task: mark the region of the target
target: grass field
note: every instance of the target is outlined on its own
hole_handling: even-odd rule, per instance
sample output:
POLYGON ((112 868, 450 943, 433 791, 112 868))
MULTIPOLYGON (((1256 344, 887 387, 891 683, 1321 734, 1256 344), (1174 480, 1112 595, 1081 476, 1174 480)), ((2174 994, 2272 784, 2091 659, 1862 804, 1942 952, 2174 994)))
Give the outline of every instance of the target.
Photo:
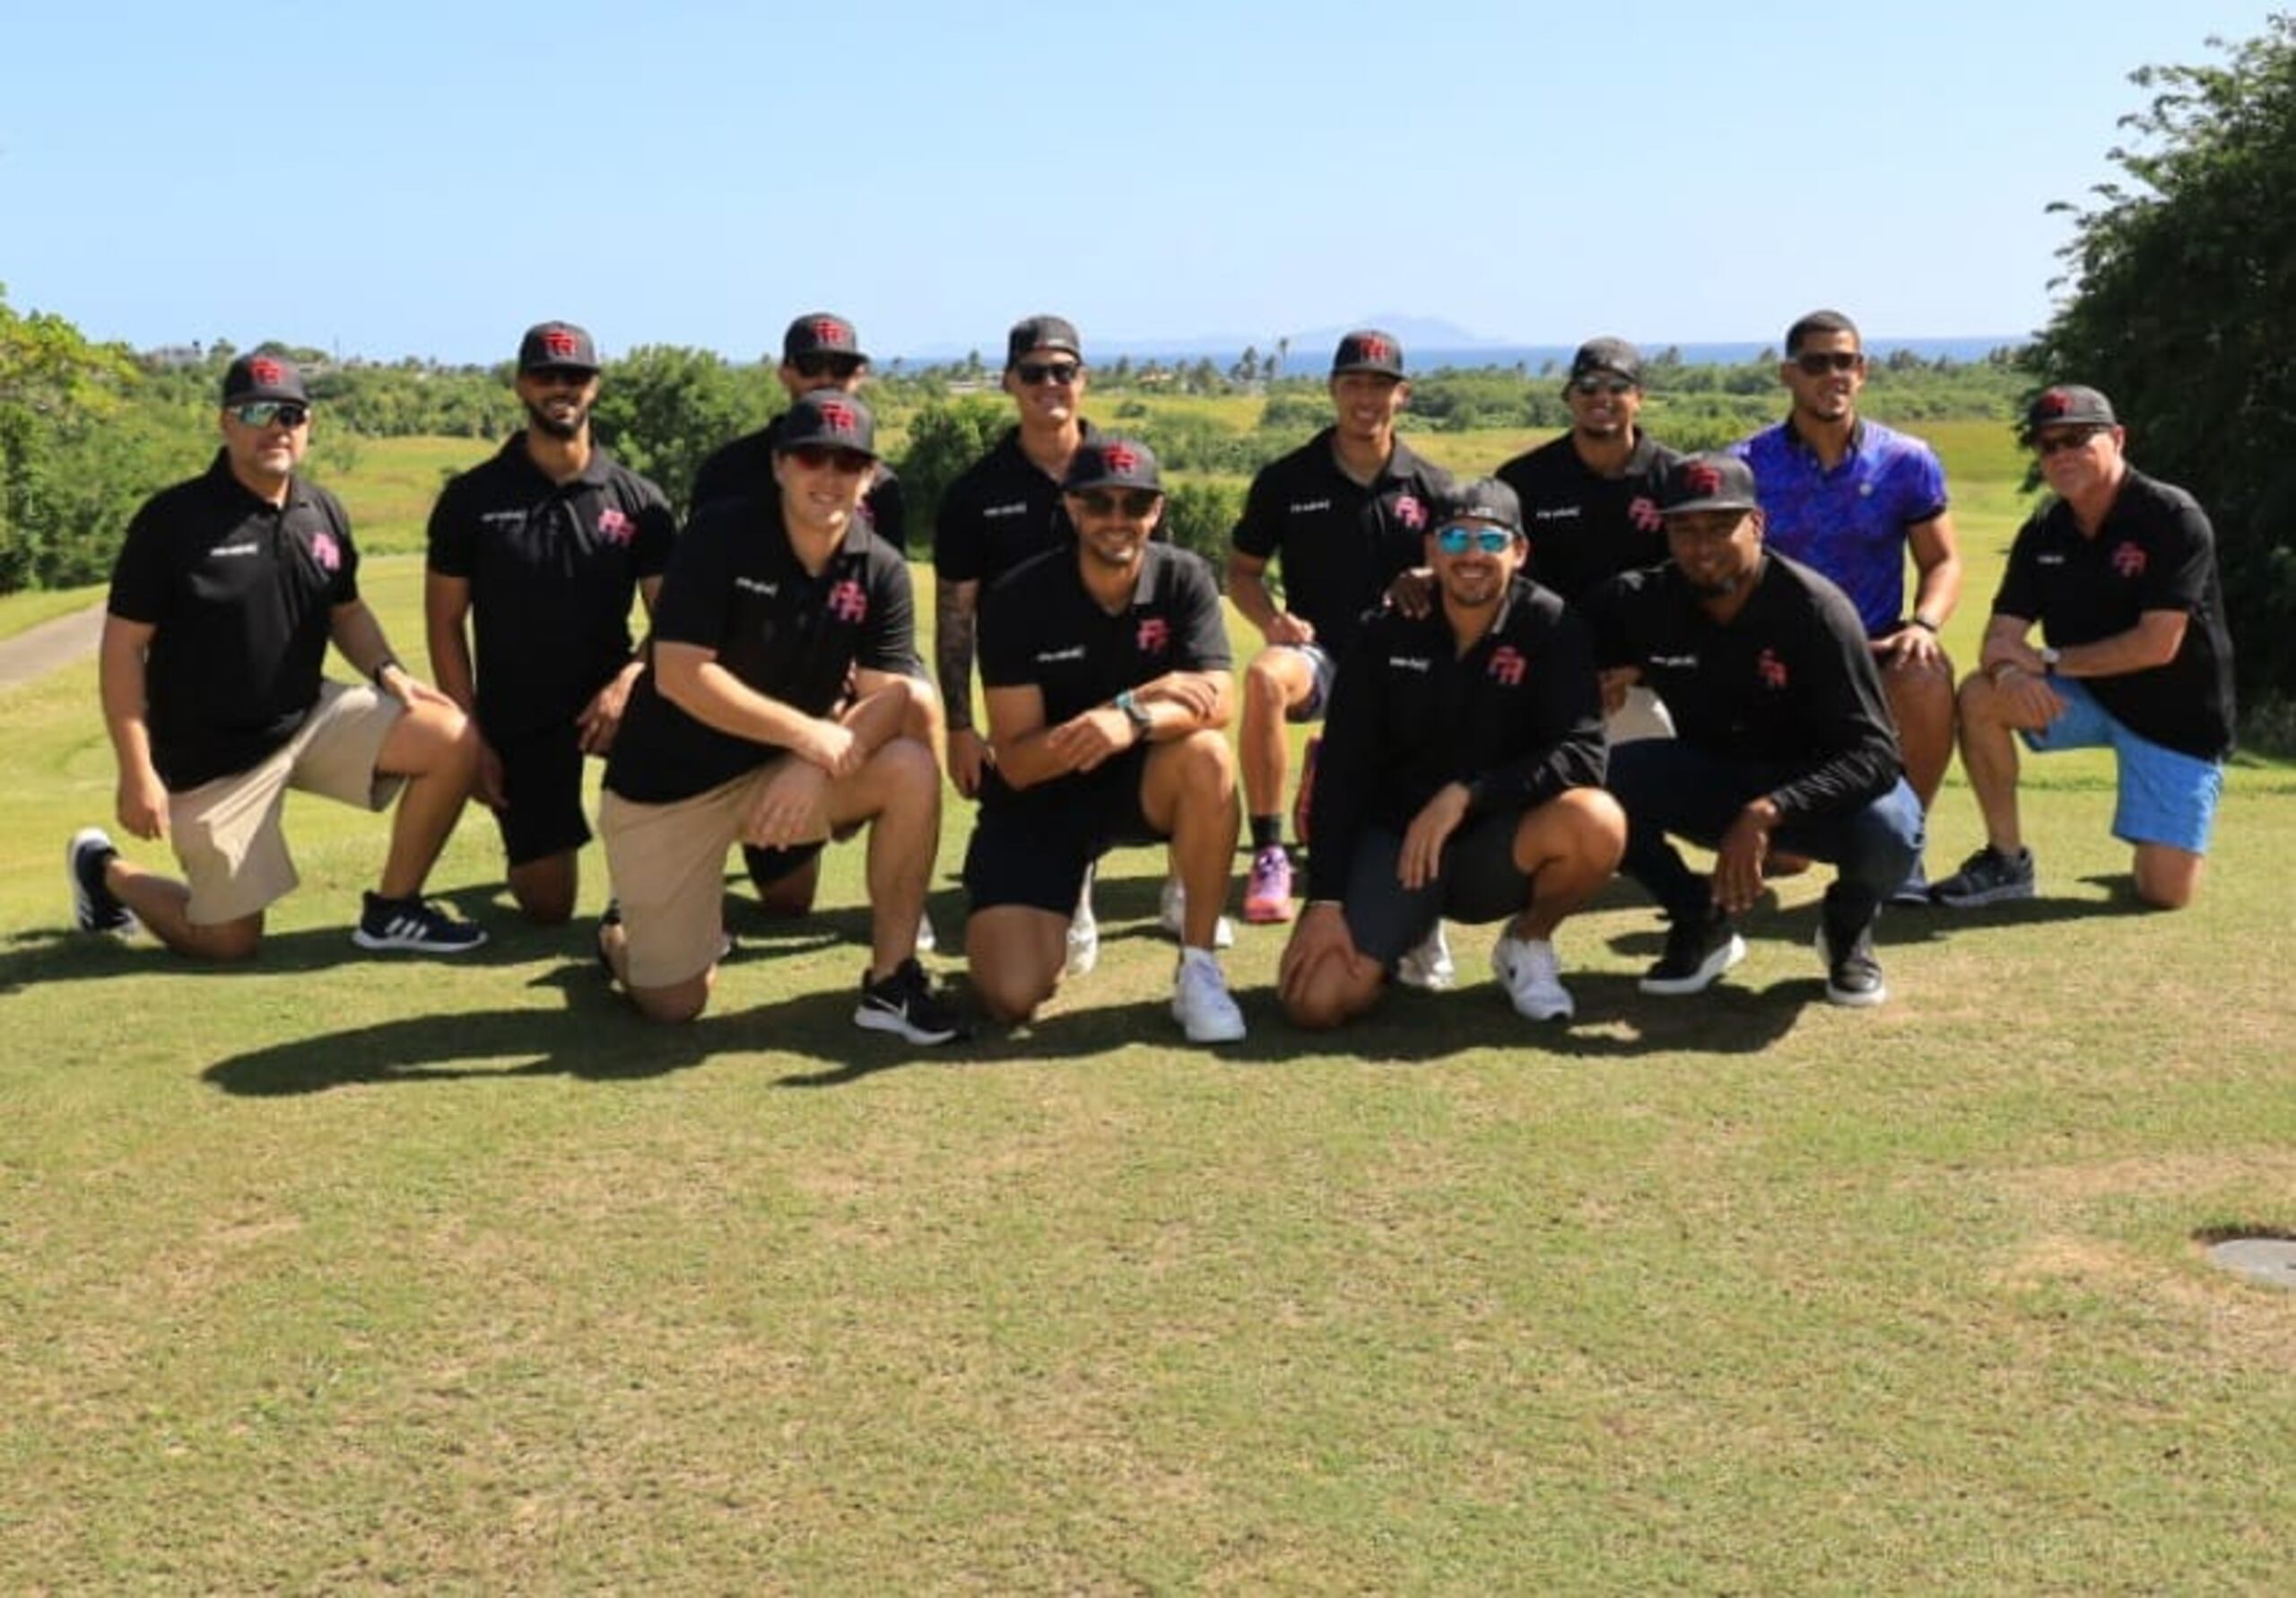
MULTIPOLYGON (((746 919, 709 1017, 672 1035, 641 1027, 602 987, 587 954, 603 871, 592 849, 581 921, 552 933, 507 918, 491 826, 467 820, 435 883, 496 934, 467 964, 353 960, 346 927, 380 853, 377 821, 296 797, 288 821, 303 876, 255 967, 215 974, 65 932, 61 842, 110 811, 111 765, 86 665, 0 695, 13 751, 0 788, 0 1589, 203 1591, 2284 1593, 2296 1491, 2296 1298, 2213 1272, 2197 1241, 2226 1228, 2296 1231, 2296 1033, 2286 862, 2296 850, 2296 770, 2248 763, 2234 771, 2201 905, 2173 917, 2130 908, 2105 765, 2075 756, 2033 766, 2028 811, 2048 898, 1951 921, 1893 915, 1882 939, 1894 998, 1872 1013, 1827 1007, 1810 943, 1818 881, 1787 881, 1729 983, 1696 1001, 1645 1000, 1632 982, 1659 944, 1653 914, 1622 888, 1562 934, 1582 1020, 1566 1031, 1520 1024, 1484 971, 1492 928, 1456 930, 1463 990, 1397 999, 1337 1042, 1292 1032, 1268 998, 1281 935, 1249 928, 1228 962, 1254 1035, 1219 1053, 1176 1047, 1150 853, 1112 857, 1100 893, 1107 953, 1029 1034, 917 1058, 848 1024, 865 915, 855 849, 834 851, 818 921, 779 933, 746 919)), ((2013 482, 1969 466, 1946 440, 1975 572, 1953 642, 1966 659, 2013 513, 2013 482)), ((404 655, 420 656, 417 558, 376 560, 368 585, 404 655)), ((933 910, 953 942, 966 811, 952 802, 933 910)), ((1941 798, 1931 860, 1950 865, 1978 837, 1959 779, 1941 798)))

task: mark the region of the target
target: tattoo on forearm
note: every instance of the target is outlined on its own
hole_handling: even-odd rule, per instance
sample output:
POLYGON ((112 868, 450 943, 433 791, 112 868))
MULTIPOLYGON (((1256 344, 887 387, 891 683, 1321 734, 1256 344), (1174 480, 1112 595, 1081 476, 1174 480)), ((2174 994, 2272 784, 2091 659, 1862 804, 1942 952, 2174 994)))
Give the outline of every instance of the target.
POLYGON ((970 679, 975 650, 976 611, 956 583, 944 581, 937 584, 935 655, 937 672, 949 728, 952 731, 970 730, 973 724, 970 679))

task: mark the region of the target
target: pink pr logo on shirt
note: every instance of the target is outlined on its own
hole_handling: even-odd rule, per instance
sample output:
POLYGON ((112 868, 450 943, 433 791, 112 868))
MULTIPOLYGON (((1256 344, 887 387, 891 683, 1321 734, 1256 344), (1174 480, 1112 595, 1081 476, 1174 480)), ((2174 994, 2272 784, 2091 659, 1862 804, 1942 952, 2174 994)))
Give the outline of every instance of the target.
POLYGON ((1135 646, 1137 652, 1144 654, 1162 654, 1169 648, 1170 633, 1168 621, 1161 618, 1145 618, 1141 621, 1136 632, 1135 646))
POLYGON ((1638 495, 1630 501, 1627 509, 1629 519, 1635 527, 1643 531, 1656 531, 1663 527, 1663 517, 1654 499, 1646 495, 1638 495))
POLYGON ((1427 518, 1425 508, 1414 495, 1406 492, 1397 496, 1394 503, 1394 508, 1398 520, 1405 526, 1415 530, 1423 528, 1427 518))
POLYGON ((311 551, 316 561, 326 572, 334 573, 340 569, 342 558, 339 545, 332 533, 322 531, 314 534, 311 541, 311 551))
POLYGON ((851 623, 857 623, 865 620, 868 612, 868 599, 865 590, 854 579, 848 578, 839 582, 832 589, 828 603, 831 612, 839 620, 851 623))
POLYGON ((1526 669, 1526 658, 1513 646, 1502 646, 1493 651, 1489 663, 1489 675, 1495 681, 1507 687, 1520 686, 1526 669))
POLYGON ((1764 648, 1757 657, 1756 669, 1759 679, 1765 687, 1774 690, 1782 690, 1787 686, 1788 679, 1787 668, 1772 649, 1764 648))
POLYGON ((2115 548, 2110 558, 2113 569, 2125 578, 2135 578, 2143 575, 2148 566, 2148 558, 2145 551, 2135 543, 2125 541, 2115 548))
POLYGON ((610 507, 600 510, 596 526, 599 535, 609 543, 619 544, 629 544, 634 537, 635 528, 633 521, 621 509, 610 507))

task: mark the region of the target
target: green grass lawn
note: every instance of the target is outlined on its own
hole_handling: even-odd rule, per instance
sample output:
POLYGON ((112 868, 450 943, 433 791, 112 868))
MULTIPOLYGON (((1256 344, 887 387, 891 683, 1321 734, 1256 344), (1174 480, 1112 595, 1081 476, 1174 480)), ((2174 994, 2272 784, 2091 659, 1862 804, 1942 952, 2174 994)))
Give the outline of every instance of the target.
MULTIPOLYGON (((1581 1020, 1566 1031, 1519 1023, 1485 971, 1492 928, 1455 929, 1463 990, 1397 998, 1339 1040, 1291 1031, 1270 1000, 1281 933, 1248 928, 1228 962, 1254 1033, 1218 1053, 1181 1047, 1165 1008, 1171 956, 1151 929, 1160 861, 1133 850, 1103 871, 1104 960, 1026 1035, 922 1055, 848 1026, 865 916, 856 848, 834 851, 817 920, 778 931, 747 917, 709 1017, 675 1033, 643 1027, 604 990, 587 953, 604 872, 594 845, 576 925, 527 930, 507 916, 491 824, 466 819, 434 882, 495 934, 464 964, 354 959, 346 931, 380 855, 380 821, 297 795, 287 818, 302 878, 254 967, 216 973, 65 932, 62 840, 111 809, 112 769, 87 664, 0 696, 13 752, 0 783, 0 1588, 196 1591, 2248 1593, 2284 1592, 2296 1490, 2296 1297, 2216 1274, 2195 1239, 2223 1227, 2296 1229, 2296 1037, 2285 863, 2296 850, 2296 770, 2248 763, 2233 771, 2202 903, 2170 917, 2130 908, 2104 762, 2074 756, 2032 765, 2027 812, 2047 899, 1960 918, 1892 914, 1881 939, 1894 997, 1875 1012, 1827 1007, 1809 942, 1822 873, 1784 882, 1732 979, 1699 1000, 1649 1001, 1632 984, 1660 942, 1652 912, 1622 887, 1562 934, 1581 1020)), ((377 559, 368 583, 403 656, 420 657, 419 557, 377 559)), ((1963 525, 1977 568, 1957 642, 1971 640, 2005 534, 1980 498, 1963 525)), ((952 799, 933 910, 953 947, 967 811, 952 799)), ((1950 865, 1979 836, 1959 777, 1940 800, 1931 861, 1950 865)))

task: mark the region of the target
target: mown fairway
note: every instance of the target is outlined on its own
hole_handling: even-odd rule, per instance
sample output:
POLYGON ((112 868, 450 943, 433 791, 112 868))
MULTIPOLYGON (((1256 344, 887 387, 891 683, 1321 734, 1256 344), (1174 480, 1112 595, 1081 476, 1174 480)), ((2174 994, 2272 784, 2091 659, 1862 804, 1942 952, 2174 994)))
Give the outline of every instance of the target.
MULTIPOLYGON (((856 850, 836 853, 818 922, 778 934, 748 918, 709 1018, 674 1035, 641 1028, 604 992, 587 952, 604 875, 594 848, 577 925, 526 931, 495 900, 491 824, 467 819, 436 884, 495 931, 481 956, 456 966, 354 958, 345 934, 380 853, 380 823, 298 797, 288 820, 303 880, 254 968, 214 974, 65 933, 62 841, 111 812, 112 768, 86 665, 0 696, 12 743, 0 808, 0 1586, 10 1590, 310 1591, 2285 1592, 2296 1498, 2296 1298, 2216 1274, 2195 1241, 2215 1228, 2296 1229, 2296 1008, 2288 993, 2296 771, 2251 764, 2234 772, 2202 905, 2174 917, 2129 908, 2103 761, 2050 760, 2028 792, 2046 899, 1958 919, 1896 913, 1882 934, 1893 1000, 1873 1013, 1830 1009, 1810 948, 1818 880, 1787 881, 1735 977, 1702 1000, 1648 1001, 1632 985, 1659 943, 1654 916, 1624 888, 1563 933, 1582 1020, 1565 1032, 1518 1023, 1485 971, 1492 928, 1456 930, 1462 991, 1404 995, 1337 1044, 1292 1032, 1268 999, 1281 934, 1248 929, 1228 963, 1255 1033, 1219 1055, 1175 1047, 1150 854, 1112 858, 1100 889, 1104 960, 1028 1035, 915 1058, 848 1025, 864 919, 856 850)), ((2014 517, 2014 456, 1942 428, 1975 573, 1951 642, 1966 661, 2014 517)), ((404 655, 420 656, 418 560, 378 560, 369 584, 404 655)), ((954 947, 966 810, 952 801, 934 916, 954 947)), ((1958 782, 1939 801, 1932 869, 1949 869, 1979 835, 1958 782)))

